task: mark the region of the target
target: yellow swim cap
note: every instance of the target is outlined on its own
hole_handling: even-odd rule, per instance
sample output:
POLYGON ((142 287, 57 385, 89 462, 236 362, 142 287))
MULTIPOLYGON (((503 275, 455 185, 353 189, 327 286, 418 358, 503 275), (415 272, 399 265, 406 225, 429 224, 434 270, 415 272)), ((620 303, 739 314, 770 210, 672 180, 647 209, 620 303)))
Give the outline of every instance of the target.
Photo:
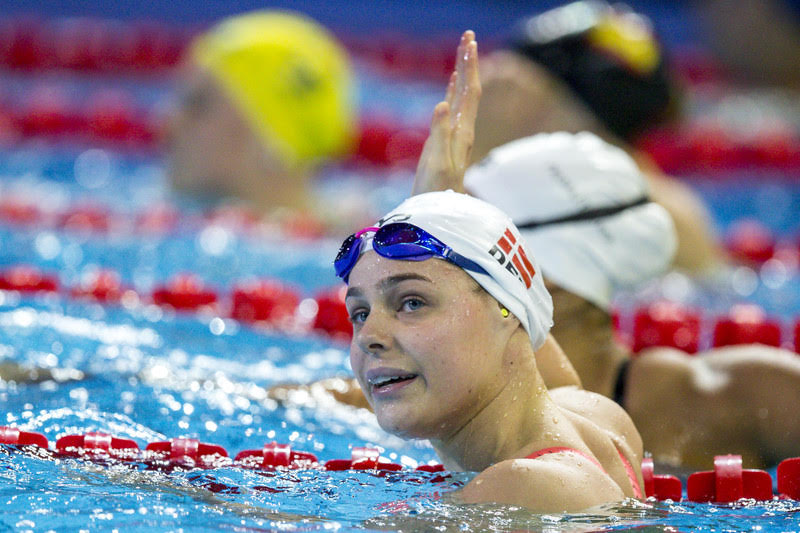
POLYGON ((312 166, 321 159, 343 155, 352 147, 355 134, 355 113, 352 101, 352 76, 346 52, 324 28, 304 16, 282 11, 258 11, 226 19, 195 40, 190 53, 197 64, 211 72, 231 96, 259 136, 280 155, 290 168, 312 166))

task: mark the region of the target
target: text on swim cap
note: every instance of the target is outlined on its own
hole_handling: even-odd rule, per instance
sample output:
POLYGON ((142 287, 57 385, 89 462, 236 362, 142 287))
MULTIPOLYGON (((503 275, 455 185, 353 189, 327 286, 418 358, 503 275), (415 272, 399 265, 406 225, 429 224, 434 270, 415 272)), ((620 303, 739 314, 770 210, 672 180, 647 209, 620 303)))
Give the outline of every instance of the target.
POLYGON ((535 269, 527 257, 524 250, 512 233, 510 228, 506 228, 504 233, 493 247, 489 250, 489 254, 502 266, 525 284, 526 288, 530 288, 532 279, 535 275, 535 269))
POLYGON ((382 218, 376 223, 376 226, 380 228, 389 223, 395 223, 404 222, 410 219, 412 215, 397 213, 392 215, 382 218))

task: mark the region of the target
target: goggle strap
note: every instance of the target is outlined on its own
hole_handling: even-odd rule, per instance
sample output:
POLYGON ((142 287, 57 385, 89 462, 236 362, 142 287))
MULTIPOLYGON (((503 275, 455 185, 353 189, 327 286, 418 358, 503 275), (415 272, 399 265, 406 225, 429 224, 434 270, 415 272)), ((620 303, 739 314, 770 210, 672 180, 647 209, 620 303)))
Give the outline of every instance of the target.
POLYGON ((628 203, 616 206, 593 209, 574 214, 546 220, 532 221, 516 225, 519 230, 527 230, 539 228, 544 226, 560 224, 572 222, 589 221, 614 215, 631 208, 637 207, 645 204, 651 201, 646 195, 628 203))

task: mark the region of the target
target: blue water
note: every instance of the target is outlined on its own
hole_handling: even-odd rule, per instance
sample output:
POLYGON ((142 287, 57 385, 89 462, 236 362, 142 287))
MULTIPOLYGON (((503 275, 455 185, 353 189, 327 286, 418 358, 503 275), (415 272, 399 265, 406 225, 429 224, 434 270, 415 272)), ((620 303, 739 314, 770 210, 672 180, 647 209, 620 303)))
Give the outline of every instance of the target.
MULTIPOLYGON (((299 336, 257 329, 218 316, 166 312, 154 306, 103 306, 56 295, 23 296, 0 292, 0 360, 53 370, 52 376, 40 375, 37 383, 0 383, 0 405, 4 406, 1 423, 43 433, 52 443, 62 435, 100 430, 135 440, 142 449, 147 443, 182 436, 224 446, 231 455, 276 440, 316 454, 321 460, 349 457, 351 446, 379 446, 386 458, 409 467, 436 459, 426 442, 405 442, 383 432, 368 413, 332 404, 329 400, 307 396, 286 407, 266 397, 263 390, 276 383, 308 381, 349 372, 346 347, 317 334, 299 336)), ((0 525, 10 530, 145 530, 166 531, 214 529, 287 531, 389 529, 497 531, 528 529, 553 531, 670 528, 697 531, 800 531, 797 501, 751 502, 732 506, 627 502, 575 516, 539 516, 515 508, 495 506, 456 506, 434 496, 459 487, 471 476, 463 473, 438 481, 434 475, 410 472, 375 475, 370 473, 309 471, 268 474, 234 468, 165 473, 144 470, 142 465, 106 467, 80 461, 31 456, 10 451, 0 455, 0 525)), ((180 271, 192 270, 224 294, 235 281, 254 275, 279 277, 296 285, 306 297, 335 283, 329 268, 336 242, 261 242, 231 230, 226 247, 203 248, 200 229, 147 237, 130 232, 114 236, 76 234, 55 228, 0 226, 0 266, 27 263, 57 274, 66 287, 76 282, 88 267, 115 267, 125 280, 143 293, 180 271)), ((127 187, 165 194, 156 174, 136 170, 154 163, 143 158, 118 164, 107 186, 90 189, 41 171, 36 178, 7 174, 6 189, 48 191, 69 205, 89 196, 100 200, 122 175, 127 187)), ((41 152, 47 168, 74 168, 75 154, 41 152)), ((0 161, 0 168, 11 168, 22 155, 11 150, 0 161)), ((138 208, 135 199, 114 207, 120 214, 138 208)), ((391 187, 400 191, 380 193, 387 198, 401 193, 408 181, 400 180, 391 187)))
MULTIPOLYGON (((317 455, 321 460, 349 458, 352 446, 378 446, 385 458, 410 468, 436 459, 428 443, 401 440, 382 431, 369 413, 336 404, 314 395, 297 396, 291 405, 281 405, 263 392, 272 385, 350 374, 346 347, 318 334, 299 335, 254 328, 213 314, 172 313, 151 305, 105 306, 54 295, 29 296, 0 292, 0 364, 11 362, 40 370, 35 380, 0 382, 0 423, 42 433, 53 443, 63 435, 99 431, 135 440, 140 445, 175 437, 189 437, 224 446, 230 455, 275 440, 317 455)), ((640 529, 652 531, 800 531, 800 503, 791 501, 745 502, 732 506, 629 501, 578 515, 534 515, 522 509, 499 506, 457 506, 437 497, 468 482, 470 474, 440 476, 413 472, 390 473, 303 471, 268 473, 228 467, 199 471, 156 472, 138 464, 102 466, 78 460, 29 455, 0 446, 0 531, 182 531, 215 530, 252 531, 368 530, 457 531, 587 531, 640 529)), ((127 226, 110 234, 77 233, 50 226, 22 226, 0 223, 0 268, 25 263, 57 275, 63 286, 73 286, 91 268, 110 267, 143 295, 179 272, 191 271, 224 295, 234 283, 251 277, 275 277, 294 285, 304 298, 336 284, 330 264, 338 244, 334 239, 317 241, 263 240, 226 226, 186 226, 162 235, 141 235, 127 226)), ((56 144, 31 141, 0 151, 0 194, 30 199, 53 210, 90 202, 104 205, 122 221, 159 202, 176 202, 185 216, 199 213, 204 207, 175 198, 165 187, 163 166, 155 154, 91 149, 64 142, 56 144)), ((800 230, 800 181, 782 175, 743 175, 727 184, 686 177, 707 202, 720 235, 744 216, 759 218, 785 242, 793 242, 800 230)), ((654 292, 713 311, 726 309, 735 301, 755 301, 787 321, 800 316, 800 275, 791 267, 781 274, 753 266, 746 288, 733 277, 699 282, 674 273, 630 298, 647 300, 654 292)), ((411 176, 407 170, 385 171, 329 168, 317 184, 320 195, 337 194, 384 212, 408 193, 411 176)), ((415 125, 429 113, 441 90, 419 81, 412 85, 376 75, 361 78, 359 97, 363 108, 415 125)), ((155 80, 135 93, 145 104, 160 99, 169 80, 155 80)), ((15 91, 26 81, 11 79, 4 84, 15 91)))

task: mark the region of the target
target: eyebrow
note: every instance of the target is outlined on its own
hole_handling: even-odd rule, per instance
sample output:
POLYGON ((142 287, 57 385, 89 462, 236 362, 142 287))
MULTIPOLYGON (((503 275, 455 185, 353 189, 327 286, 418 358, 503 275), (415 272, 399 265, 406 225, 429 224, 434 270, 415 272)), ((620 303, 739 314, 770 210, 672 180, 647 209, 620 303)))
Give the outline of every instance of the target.
MULTIPOLYGON (((400 274, 388 277, 381 280, 378 285, 381 290, 386 290, 390 287, 398 284, 404 281, 413 280, 424 281, 430 283, 432 283, 431 279, 420 274, 414 273, 406 273, 404 274, 400 274)), ((357 287, 349 287, 344 298, 353 297, 358 297, 363 295, 363 291, 357 287)))

